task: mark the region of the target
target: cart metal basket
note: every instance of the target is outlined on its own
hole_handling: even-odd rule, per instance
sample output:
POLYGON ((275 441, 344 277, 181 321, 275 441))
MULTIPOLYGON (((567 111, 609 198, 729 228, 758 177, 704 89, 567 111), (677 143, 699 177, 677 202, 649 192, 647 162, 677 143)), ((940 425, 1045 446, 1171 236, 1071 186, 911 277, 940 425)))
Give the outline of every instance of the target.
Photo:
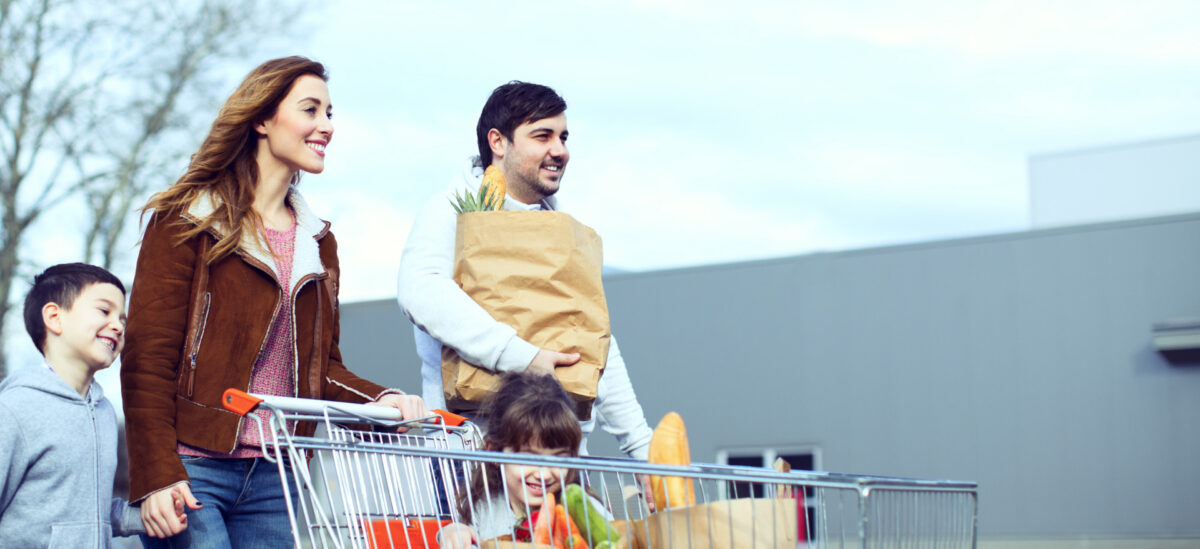
POLYGON ((296 547, 332 548, 430 548, 472 545, 461 526, 480 529, 475 540, 484 547, 532 547, 521 542, 537 522, 510 520, 498 531, 471 522, 482 517, 533 516, 536 510, 519 504, 528 499, 514 492, 507 481, 513 474, 541 479, 531 490, 555 492, 572 483, 580 484, 593 502, 578 521, 568 520, 559 536, 600 537, 592 525, 603 524, 612 549, 684 548, 689 549, 828 547, 897 548, 975 548, 977 536, 977 484, 970 482, 910 479, 707 464, 669 466, 624 459, 559 457, 483 451, 480 430, 459 416, 443 412, 414 421, 400 422, 393 408, 246 394, 232 389, 226 393, 226 407, 250 418, 263 430, 263 455, 279 464, 281 481, 293 488, 286 500, 296 547), (695 504, 655 511, 640 490, 650 476, 680 478, 693 487, 695 504), (292 436, 288 424, 299 421, 316 421, 319 431, 312 437, 292 436), (488 468, 499 471, 502 482, 472 486, 471 480, 488 468), (250 411, 256 408, 271 411, 266 424, 250 411), (475 516, 465 517, 457 504, 465 498, 467 511, 475 516), (588 514, 593 512, 604 514, 601 522, 588 514))

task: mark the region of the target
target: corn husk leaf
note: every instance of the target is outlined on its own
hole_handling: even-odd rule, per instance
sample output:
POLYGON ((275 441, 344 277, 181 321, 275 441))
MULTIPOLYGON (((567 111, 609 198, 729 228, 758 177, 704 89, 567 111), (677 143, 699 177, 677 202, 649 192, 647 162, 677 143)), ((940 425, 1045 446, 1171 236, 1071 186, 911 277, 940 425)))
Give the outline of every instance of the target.
POLYGON ((472 212, 491 211, 496 211, 500 210, 503 204, 504 195, 492 192, 492 186, 490 182, 484 182, 480 187, 477 193, 473 193, 460 190, 456 195, 452 205, 455 209, 456 213, 460 214, 472 212))

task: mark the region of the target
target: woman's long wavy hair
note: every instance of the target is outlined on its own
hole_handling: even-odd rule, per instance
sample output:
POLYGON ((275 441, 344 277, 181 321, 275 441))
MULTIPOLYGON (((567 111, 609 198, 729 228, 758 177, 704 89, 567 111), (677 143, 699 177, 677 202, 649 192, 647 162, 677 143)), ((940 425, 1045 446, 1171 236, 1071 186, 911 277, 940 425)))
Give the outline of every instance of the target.
MULTIPOLYGON (((258 228, 263 222, 252 209, 259 172, 256 160, 259 139, 255 129, 257 125, 274 117, 280 104, 301 76, 312 75, 328 81, 326 69, 321 63, 299 56, 269 60, 250 72, 221 108, 200 148, 192 157, 186 172, 174 185, 154 195, 142 209, 143 216, 150 211, 172 214, 184 213, 203 194, 212 193, 216 207, 212 214, 184 232, 184 241, 217 225, 225 231, 207 254, 205 261, 210 264, 234 252, 248 230, 255 243, 264 244, 258 228)), ((299 172, 293 176, 293 185, 299 178, 299 172)))
MULTIPOLYGON (((577 457, 582 435, 572 399, 553 375, 541 375, 524 372, 509 372, 501 377, 496 391, 482 411, 487 420, 487 432, 484 438, 485 449, 495 451, 514 450, 519 451, 534 445, 549 449, 569 448, 570 456, 577 457)), ((470 499, 466 491, 461 492, 457 505, 463 520, 471 521, 473 505, 486 494, 504 494, 502 467, 496 463, 485 463, 480 466, 470 464, 475 470, 470 481, 470 499)), ((560 488, 575 480, 578 472, 570 470, 560 488)))

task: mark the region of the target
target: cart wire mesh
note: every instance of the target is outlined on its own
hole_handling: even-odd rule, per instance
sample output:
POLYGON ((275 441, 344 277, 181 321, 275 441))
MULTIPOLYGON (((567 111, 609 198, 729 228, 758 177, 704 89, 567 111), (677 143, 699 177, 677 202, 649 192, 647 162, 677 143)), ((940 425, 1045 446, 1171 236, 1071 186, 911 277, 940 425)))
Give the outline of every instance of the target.
POLYGON ((473 541, 484 547, 529 547, 519 542, 533 539, 536 520, 517 520, 535 515, 543 493, 563 494, 568 484, 579 484, 590 503, 565 509, 578 518, 555 526, 558 539, 578 537, 591 549, 605 538, 609 549, 827 548, 975 548, 977 537, 977 485, 972 482, 912 479, 807 471, 782 472, 767 468, 705 464, 682 466, 653 464, 629 459, 551 456, 483 451, 481 432, 452 413, 399 422, 393 410, 381 407, 231 393, 226 398, 226 406, 245 415, 255 405, 272 411, 265 426, 255 413, 246 415, 263 431, 264 456, 278 464, 281 481, 292 488, 285 493, 296 548, 411 548, 470 547, 473 541), (692 487, 695 502, 657 511, 643 489, 648 478, 673 477, 692 487), (289 427, 300 420, 318 424, 317 434, 307 437, 293 436, 289 427))

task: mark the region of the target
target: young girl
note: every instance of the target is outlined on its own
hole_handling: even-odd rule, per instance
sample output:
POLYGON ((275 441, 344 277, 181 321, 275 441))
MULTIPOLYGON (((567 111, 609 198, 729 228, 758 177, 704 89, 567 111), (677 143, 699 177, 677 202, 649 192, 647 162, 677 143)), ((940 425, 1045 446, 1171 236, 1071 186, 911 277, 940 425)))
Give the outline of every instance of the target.
MULTIPOLYGON (((501 379, 497 390, 483 411, 488 420, 484 444, 486 450, 563 457, 577 457, 582 434, 572 400, 553 375, 542 375, 525 372, 506 373, 501 379)), ((556 502, 562 502, 561 492, 566 485, 577 481, 577 472, 565 468, 506 465, 485 462, 472 476, 469 489, 459 495, 458 510, 464 523, 447 524, 438 535, 442 548, 465 548, 489 539, 518 534, 522 524, 531 524, 527 519, 540 510, 547 493, 554 493, 556 502)), ((597 500, 595 507, 602 508, 597 500)))
MULTIPOLYGON (((396 406, 407 419, 427 414, 422 400, 356 377, 341 362, 337 305, 339 270, 337 246, 328 224, 314 214, 296 189, 301 171, 320 174, 333 131, 326 71, 321 64, 298 56, 271 60, 253 70, 225 103, 183 176, 172 187, 155 195, 142 210, 152 213, 141 245, 131 297, 121 372, 131 471, 131 500, 142 500, 141 511, 148 530, 147 546, 202 547, 293 546, 282 485, 276 466, 261 458, 257 425, 223 409, 220 396, 227 387, 261 393, 396 406), (185 523, 171 513, 171 493, 180 493, 190 509, 185 523)), ((312 425, 297 427, 298 434, 311 433, 312 425)))

